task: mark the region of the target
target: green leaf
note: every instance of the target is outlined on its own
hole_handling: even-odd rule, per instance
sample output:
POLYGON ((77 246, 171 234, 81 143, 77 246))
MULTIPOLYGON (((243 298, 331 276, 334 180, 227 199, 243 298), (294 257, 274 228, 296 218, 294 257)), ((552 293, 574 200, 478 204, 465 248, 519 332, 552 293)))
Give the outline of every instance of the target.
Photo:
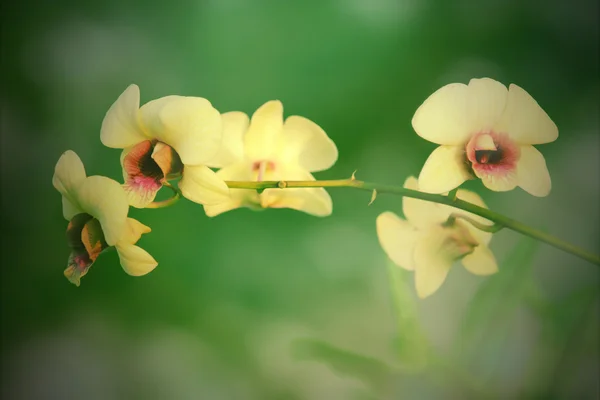
POLYGON ((461 324, 454 348, 462 351, 461 358, 465 360, 470 360, 475 356, 483 353, 483 345, 487 350, 492 349, 492 353, 501 352, 507 332, 510 327, 512 318, 517 308, 521 303, 530 285, 532 262, 538 246, 539 242, 524 236, 500 266, 499 272, 489 277, 481 286, 471 301, 461 324))
POLYGON ((335 371, 343 375, 352 377, 361 380, 374 391, 381 394, 388 390, 394 373, 393 369, 385 363, 375 358, 359 354, 343 349, 337 347, 319 339, 307 338, 295 340, 292 345, 292 352, 297 360, 316 360, 326 364, 335 371))
POLYGON ((397 332, 394 345, 397 357, 404 366, 413 368, 418 370, 422 368, 426 365, 429 351, 429 345, 425 334, 420 324, 418 317, 416 301, 411 293, 412 279, 412 273, 398 267, 391 262, 388 262, 388 271, 397 322, 397 332))

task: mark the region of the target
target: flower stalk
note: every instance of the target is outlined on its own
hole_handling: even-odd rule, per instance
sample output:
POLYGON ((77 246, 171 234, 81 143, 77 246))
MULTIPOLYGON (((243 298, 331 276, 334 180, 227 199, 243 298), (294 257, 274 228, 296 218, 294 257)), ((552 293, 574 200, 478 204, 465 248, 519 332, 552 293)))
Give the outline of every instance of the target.
POLYGON ((358 180, 353 177, 347 179, 310 181, 263 181, 259 182, 251 181, 226 181, 228 188, 251 189, 260 191, 271 188, 308 188, 345 187, 368 191, 377 191, 378 194, 385 193, 409 197, 446 205, 466 211, 482 217, 494 222, 494 229, 507 228, 545 243, 583 259, 596 265, 600 266, 600 256, 591 253, 586 250, 513 219, 493 211, 459 199, 451 195, 430 194, 397 186, 380 184, 358 180))
POLYGON ((168 207, 174 204, 180 199, 181 195, 180 191, 176 187, 172 185, 165 181, 162 186, 167 187, 173 191, 173 196, 165 200, 159 201, 155 201, 147 205, 146 208, 151 208, 155 209, 168 207))

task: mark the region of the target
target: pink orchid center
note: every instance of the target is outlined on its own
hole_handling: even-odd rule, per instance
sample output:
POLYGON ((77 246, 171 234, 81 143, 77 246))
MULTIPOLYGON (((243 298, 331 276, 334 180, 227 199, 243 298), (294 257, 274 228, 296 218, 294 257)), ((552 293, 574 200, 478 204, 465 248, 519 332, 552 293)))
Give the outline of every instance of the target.
POLYGON ((478 176, 485 174, 504 174, 515 170, 520 154, 519 146, 511 140, 507 134, 490 131, 491 132, 481 132, 474 135, 466 146, 466 154, 468 159, 471 163, 473 169, 478 176))
POLYGON ((275 171, 276 167, 274 162, 266 160, 258 161, 252 164, 252 171, 257 174, 256 177, 256 181, 263 181, 266 175, 275 171))
POLYGON ((123 159, 123 167, 127 176, 126 181, 126 185, 137 190, 152 192, 158 191, 164 182, 169 179, 173 179, 181 175, 183 169, 183 165, 180 158, 173 148, 161 142, 148 140, 139 143, 132 148, 123 159))
POLYGON ((67 241, 71 251, 68 261, 68 265, 63 274, 73 283, 78 286, 81 278, 86 274, 101 252, 109 247, 105 240, 104 234, 98 220, 86 213, 81 213, 74 216, 69 223, 66 232, 67 241))

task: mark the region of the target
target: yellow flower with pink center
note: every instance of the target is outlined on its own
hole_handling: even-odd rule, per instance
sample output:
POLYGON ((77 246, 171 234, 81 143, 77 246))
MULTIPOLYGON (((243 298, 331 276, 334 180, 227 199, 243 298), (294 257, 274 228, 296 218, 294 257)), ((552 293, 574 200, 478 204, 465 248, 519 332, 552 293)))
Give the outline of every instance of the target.
POLYGON ((121 161, 125 183, 124 187, 131 205, 138 208, 144 208, 153 201, 160 188, 169 180, 181 177, 178 185, 183 195, 190 200, 202 204, 216 204, 229 200, 229 188, 205 163, 218 152, 221 145, 222 126, 220 113, 205 98, 172 95, 153 100, 140 107, 140 93, 137 85, 130 85, 110 108, 103 121, 101 129, 101 141, 107 147, 124 149, 121 156, 121 161))
POLYGON ((559 129, 534 99, 525 90, 512 83, 508 89, 501 83, 488 78, 470 80, 468 85, 457 83, 447 85, 434 92, 417 110, 411 123, 417 134, 427 140, 440 145, 428 158, 418 178, 420 190, 431 193, 444 193, 457 187, 467 180, 478 176, 487 188, 496 191, 509 191, 518 186, 534 196, 547 196, 551 189, 551 181, 544 157, 533 145, 549 143, 557 139, 559 129))

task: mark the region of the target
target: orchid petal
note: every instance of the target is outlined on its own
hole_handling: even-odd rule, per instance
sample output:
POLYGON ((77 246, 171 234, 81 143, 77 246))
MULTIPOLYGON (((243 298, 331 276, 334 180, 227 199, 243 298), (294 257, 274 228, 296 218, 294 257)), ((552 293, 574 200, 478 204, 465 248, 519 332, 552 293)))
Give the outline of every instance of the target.
POLYGON ((184 168, 182 178, 179 184, 179 188, 183 196, 194 202, 205 205, 215 205, 220 203, 230 201, 229 189, 223 180, 212 170, 205 166, 194 166, 186 165, 184 168))
POLYGON ((468 131, 471 135, 478 132, 487 131, 491 130, 499 120, 505 109, 507 101, 508 91, 506 87, 501 83, 489 78, 483 78, 481 79, 471 79, 468 86, 467 108, 468 120, 468 131))
MULTIPOLYGON (((441 224, 447 220, 449 215, 439 204, 405 196, 402 198, 403 212, 408 221, 414 226, 420 229, 426 228, 432 225, 441 224)), ((412 176, 407 178, 404 184, 404 188, 415 190, 419 190, 417 179, 412 176)))
POLYGON ((464 156, 464 151, 461 147, 455 146, 438 146, 430 155, 426 161, 421 171, 418 179, 419 189, 424 192, 431 193, 440 193, 447 192, 459 186, 465 181, 472 177, 466 167, 464 156))
POLYGON ((83 212, 80 208, 72 203, 70 199, 63 195, 62 198, 62 206, 63 214, 64 218, 68 221, 70 221, 74 216, 83 212))
POLYGON ((283 128, 283 133, 280 138, 280 149, 281 159, 291 163, 297 163, 304 169, 310 172, 315 172, 325 170, 329 168, 337 161, 338 155, 338 151, 335 143, 331 140, 320 126, 306 118, 298 116, 292 116, 286 119, 283 128))
POLYGON ((544 157, 537 149, 532 146, 521 146, 521 156, 517 164, 517 172, 518 185, 529 194, 540 197, 545 197, 551 192, 551 180, 544 157))
POLYGON ((121 265, 125 271, 127 273, 132 276, 142 276, 152 271, 158 264, 157 262, 148 252, 141 248, 132 244, 119 242, 116 245, 117 252, 119 256, 121 265))
POLYGON ((75 193, 75 188, 86 178, 86 174, 84 166, 80 158, 75 152, 68 150, 61 155, 55 167, 55 170, 52 181, 54 187, 64 196, 66 196, 72 203, 76 202, 72 195, 75 193))
POLYGON ((414 270, 413 252, 419 235, 418 231, 407 221, 402 219, 392 212, 388 211, 381 214, 377 217, 376 224, 379 241, 384 251, 391 260, 397 265, 407 270, 414 270))
MULTIPOLYGON (((324 188, 286 188, 282 189, 266 189, 260 196, 260 201, 263 208, 289 208, 304 212, 312 215, 322 217, 329 216, 332 212, 332 201, 330 196, 324 188)), ((285 165, 278 168, 272 175, 272 180, 290 180, 313 181, 316 179, 307 171, 297 166, 285 165)))
MULTIPOLYGON (((461 209, 456 208, 444 205, 440 206, 446 211, 447 215, 454 214, 458 216, 465 216, 483 225, 492 226, 493 222, 487 219, 461 209)), ((490 241, 492 237, 492 233, 481 230, 476 227, 469 222, 464 220, 456 223, 460 223, 462 222, 477 241, 478 243, 487 245, 490 241)), ((486 205, 478 194, 467 190, 459 189, 457 192, 457 198, 478 206, 487 209, 486 205)))
POLYGON ((330 196, 326 190, 322 188, 299 188, 295 189, 267 189, 261 195, 261 203, 264 208, 288 208, 303 212, 320 217, 325 217, 331 215, 332 211, 332 201, 330 196))
MULTIPOLYGON (((204 209, 207 216, 212 217, 231 210, 242 207, 250 207, 258 205, 259 201, 259 196, 256 190, 229 188, 230 196, 229 200, 220 203, 215 205, 204 205, 204 209)), ((217 172, 217 176, 225 181, 249 181, 253 179, 251 165, 246 162, 241 162, 222 168, 217 172)))
POLYGON ((120 238, 125 227, 129 207, 125 192, 119 183, 111 179, 101 176, 90 176, 85 179, 77 188, 76 198, 81 210, 97 219, 100 223, 107 245, 114 245, 120 238))
POLYGON ((244 159, 244 138, 249 126, 249 118, 244 112, 228 112, 221 115, 223 127, 222 138, 222 144, 220 149, 216 156, 206 163, 207 166, 215 168, 222 168, 240 161, 244 159))
POLYGON ((462 259, 462 263, 468 271, 476 275, 490 275, 497 272, 498 268, 496 260, 493 254, 487 246, 482 244, 476 247, 473 252, 462 259))
POLYGON ((137 220, 133 218, 127 218, 126 226, 120 239, 119 242, 123 243, 134 244, 140 239, 143 234, 151 232, 151 228, 143 224, 137 220))
POLYGON ((272 158, 276 151, 276 146, 282 132, 283 124, 283 104, 278 100, 273 100, 264 104, 256 110, 251 119, 249 127, 245 137, 245 148, 247 157, 253 160, 264 160, 272 158))
POLYGON ((418 108, 413 117, 412 122, 413 128, 418 135, 427 140, 434 143, 444 145, 460 145, 467 141, 470 134, 467 117, 467 104, 468 90, 467 85, 460 83, 453 83, 445 86, 439 89, 427 98, 423 104, 418 108))
POLYGON ((531 96, 525 90, 512 83, 509 88, 506 108, 500 119, 495 126, 495 130, 499 132, 505 132, 514 140, 520 144, 542 144, 555 141, 558 137, 558 128, 548 115, 531 96))
POLYGON ((414 257, 416 290, 419 297, 424 298, 429 296, 439 289, 445 280, 450 269, 454 261, 444 249, 444 244, 446 236, 442 229, 431 229, 424 233, 422 237, 418 240, 414 250, 414 257))
POLYGON ((221 115, 206 98, 178 96, 173 95, 150 101, 140 108, 141 119, 144 125, 148 130, 150 136, 174 148, 184 165, 200 165, 216 155, 221 145, 221 134, 222 130, 221 115))
POLYGON ((148 139, 140 125, 140 117, 139 113, 140 95, 139 87, 133 83, 124 91, 110 108, 103 119, 100 136, 101 142, 106 146, 112 148, 126 148, 148 139))

